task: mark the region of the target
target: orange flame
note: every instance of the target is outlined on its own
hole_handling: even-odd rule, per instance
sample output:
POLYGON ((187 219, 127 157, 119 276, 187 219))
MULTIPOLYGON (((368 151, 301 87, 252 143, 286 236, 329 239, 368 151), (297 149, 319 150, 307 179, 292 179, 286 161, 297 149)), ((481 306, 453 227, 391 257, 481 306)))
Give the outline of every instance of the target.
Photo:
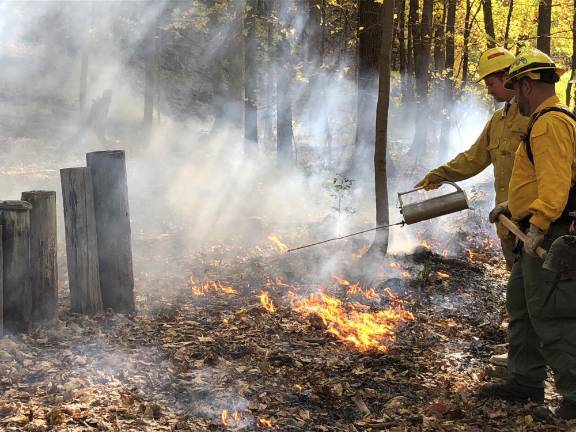
POLYGON ((363 246, 354 252, 352 254, 352 258, 354 261, 358 260, 369 250, 369 246, 368 244, 364 244, 363 246))
POLYGON ((364 289, 361 287, 359 282, 352 283, 345 279, 342 279, 334 275, 332 276, 341 286, 348 287, 346 295, 351 296, 361 295, 368 300, 372 300, 379 299, 380 295, 376 292, 374 288, 364 289))
POLYGON ((263 418, 260 418, 258 421, 258 426, 269 428, 272 428, 273 426, 273 425, 271 421, 263 418))
POLYGON ((219 280, 211 281, 206 281, 201 284, 196 284, 191 276, 188 281, 191 288, 192 293, 196 296, 200 297, 205 296, 210 292, 228 294, 226 295, 236 294, 237 292, 234 288, 223 285, 219 280))
POLYGON ((373 312, 369 311, 368 306, 357 303, 344 303, 340 300, 327 294, 312 294, 307 297, 292 297, 292 308, 305 316, 316 315, 321 318, 328 332, 342 340, 351 343, 358 349, 362 351, 373 349, 383 352, 387 351, 386 341, 391 341, 395 339, 395 327, 400 322, 414 319, 413 314, 401 308, 396 298, 388 290, 388 294, 397 304, 395 308, 373 312))
POLYGON ((275 313, 276 309, 272 301, 269 297, 268 292, 263 291, 259 296, 261 305, 265 309, 270 313, 275 313))
POLYGON ((287 246, 282 242, 274 235, 270 235, 268 238, 269 240, 273 242, 275 246, 279 249, 280 252, 284 253, 288 251, 289 250, 288 246, 287 246))
POLYGON ((229 426, 230 424, 234 424, 238 423, 240 419, 240 415, 237 410, 234 410, 230 417, 229 418, 228 411, 224 409, 221 414, 221 420, 223 425, 225 426, 229 426))
POLYGON ((446 273, 438 271, 437 270, 436 274, 439 278, 443 280, 451 278, 450 277, 450 275, 446 273))
POLYGON ((423 240, 421 244, 421 246, 422 246, 427 249, 429 250, 431 249, 431 245, 430 244, 427 240, 423 240))

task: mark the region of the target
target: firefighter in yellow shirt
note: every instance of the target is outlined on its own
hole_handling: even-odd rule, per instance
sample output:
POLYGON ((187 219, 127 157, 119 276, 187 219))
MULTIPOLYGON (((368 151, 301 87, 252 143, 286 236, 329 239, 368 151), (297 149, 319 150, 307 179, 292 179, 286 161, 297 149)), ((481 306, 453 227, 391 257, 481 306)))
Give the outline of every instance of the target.
MULTIPOLYGON (((522 135, 526 132, 528 118, 520 114, 517 104, 513 99, 514 92, 504 87, 505 75, 515 58, 513 54, 506 49, 497 47, 488 50, 483 53, 479 61, 479 80, 484 80, 489 94, 498 102, 506 102, 505 107, 495 111, 475 143, 467 150, 459 154, 449 162, 429 172, 416 186, 422 186, 426 189, 436 189, 442 181, 458 181, 467 179, 476 175, 492 164, 494 168, 496 199, 496 204, 504 202, 508 199, 508 185, 511 175, 515 152, 521 141, 522 135)), ((511 269, 514 257, 513 251, 514 245, 514 239, 504 227, 498 224, 497 229, 508 269, 511 269)))
POLYGON ((547 55, 533 48, 521 54, 510 68, 506 86, 514 89, 520 112, 531 116, 527 134, 523 144, 518 148, 509 187, 508 206, 502 205, 492 211, 493 221, 500 213, 507 212, 527 234, 527 240, 519 250, 519 256, 512 269, 506 296, 509 319, 509 344, 508 369, 512 377, 507 383, 487 385, 481 390, 480 395, 514 401, 528 401, 542 402, 544 398, 544 383, 547 365, 554 371, 557 390, 564 397, 556 414, 561 419, 576 419, 576 280, 542 269, 543 260, 536 255, 538 245, 547 248, 559 236, 573 233, 576 227, 574 212, 576 208, 576 117, 561 103, 555 93, 554 84, 563 72, 547 55))

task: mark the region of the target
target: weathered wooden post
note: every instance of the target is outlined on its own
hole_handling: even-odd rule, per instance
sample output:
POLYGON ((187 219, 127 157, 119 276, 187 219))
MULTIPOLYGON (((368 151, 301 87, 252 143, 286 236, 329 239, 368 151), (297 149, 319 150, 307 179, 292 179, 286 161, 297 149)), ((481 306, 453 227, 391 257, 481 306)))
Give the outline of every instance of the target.
POLYGON ((58 280, 57 257, 57 227, 56 204, 56 191, 28 191, 22 193, 21 200, 31 203, 32 207, 30 214, 30 261, 32 308, 32 320, 36 322, 56 319, 58 311, 58 280))
POLYGON ((67 263, 71 304, 72 311, 87 314, 95 313, 102 310, 102 302, 98 266, 98 253, 92 189, 89 171, 86 167, 64 169, 60 170, 62 188, 66 241, 67 263))
POLYGON ((131 233, 128 198, 127 175, 124 151, 100 151, 87 154, 87 165, 90 171, 92 178, 98 249, 100 280, 103 304, 105 308, 110 308, 119 313, 130 313, 135 310, 133 269, 132 264, 131 233))
POLYGON ((22 201, 0 201, 0 225, 4 226, 2 235, 3 243, 3 303, 4 329, 12 333, 25 332, 29 330, 31 321, 32 299, 30 285, 30 211, 32 207, 29 203, 22 201))
POLYGON ((0 338, 4 335, 3 320, 4 322, 3 315, 3 241, 2 237, 3 229, 2 225, 0 225, 0 338))

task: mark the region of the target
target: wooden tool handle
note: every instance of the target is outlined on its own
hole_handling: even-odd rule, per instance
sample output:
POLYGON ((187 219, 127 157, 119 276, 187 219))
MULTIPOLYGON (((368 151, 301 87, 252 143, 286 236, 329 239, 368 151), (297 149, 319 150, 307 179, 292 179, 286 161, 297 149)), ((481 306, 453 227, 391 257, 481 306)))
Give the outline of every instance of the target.
MULTIPOLYGON (((521 231, 519 227, 512 221, 509 218, 502 214, 499 215, 499 220, 508 230, 514 234, 521 240, 526 243, 527 237, 525 233, 521 231)), ((545 254, 546 254, 546 250, 539 246, 535 249, 537 254, 540 258, 544 258, 545 254)))

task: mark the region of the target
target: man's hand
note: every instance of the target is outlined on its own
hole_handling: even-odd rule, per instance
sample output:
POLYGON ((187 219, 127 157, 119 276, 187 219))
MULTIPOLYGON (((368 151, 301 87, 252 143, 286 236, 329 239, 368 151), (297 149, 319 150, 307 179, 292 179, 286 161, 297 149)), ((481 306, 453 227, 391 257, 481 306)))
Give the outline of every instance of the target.
POLYGON ((523 251, 527 254, 533 256, 537 257, 538 256, 536 252, 537 247, 543 243, 547 231, 543 230, 532 224, 531 224, 529 229, 527 233, 527 239, 524 243, 523 251))
POLYGON ((436 174, 430 173, 428 173, 425 177, 416 184, 415 187, 422 187, 426 190, 428 190, 437 189, 440 185, 441 181, 442 182, 447 180, 445 179, 440 176, 436 174))
POLYGON ((498 221, 499 217, 500 214, 504 214, 506 216, 510 216, 511 214, 508 207, 508 202, 506 201, 496 205, 490 212, 489 215, 489 220, 491 223, 495 223, 498 221))

